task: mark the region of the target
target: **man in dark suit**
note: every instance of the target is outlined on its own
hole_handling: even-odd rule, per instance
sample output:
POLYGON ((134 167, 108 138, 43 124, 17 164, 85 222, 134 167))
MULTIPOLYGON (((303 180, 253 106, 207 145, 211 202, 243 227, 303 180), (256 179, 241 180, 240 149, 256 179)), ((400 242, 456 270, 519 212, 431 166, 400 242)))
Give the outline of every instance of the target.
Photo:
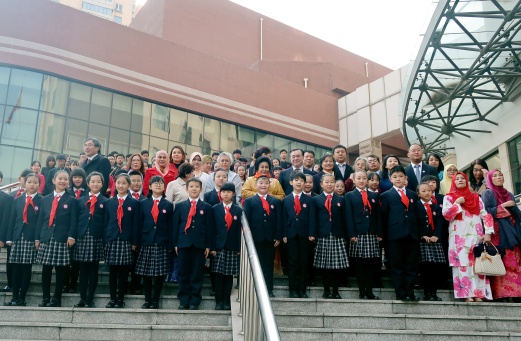
MULTIPOLYGON (((411 164, 405 168, 406 173, 408 182, 407 188, 415 192, 418 185, 421 181, 421 177, 428 175, 432 175, 437 177, 438 173, 435 168, 422 162, 423 152, 422 147, 418 144, 412 144, 409 149, 408 154, 407 154, 411 161, 411 164)), ((438 182, 438 189, 439 187, 439 180, 438 182)))
POLYGON ((306 174, 313 174, 308 170, 303 167, 303 155, 304 153, 302 149, 298 148, 295 148, 290 151, 290 159, 293 167, 286 169, 279 174, 279 181, 286 195, 292 194, 293 189, 290 183, 290 175, 294 170, 298 170, 306 174))
POLYGON ((345 182, 354 171, 347 163, 347 148, 342 145, 337 145, 333 147, 333 156, 335 161, 334 170, 335 180, 342 180, 345 182))
POLYGON ((310 171, 312 175, 316 174, 317 173, 313 170, 315 155, 314 151, 310 150, 305 150, 303 156, 303 167, 309 171, 310 171))
POLYGON ((111 166, 110 161, 106 158, 100 155, 101 143, 95 138, 88 137, 84 144, 84 151, 87 157, 87 159, 80 165, 84 169, 87 176, 94 171, 100 172, 103 176, 104 180, 104 183, 100 193, 105 196, 108 197, 106 193, 108 187, 109 181, 109 177, 111 170, 111 166))
MULTIPOLYGON (((15 198, 11 196, 0 190, 0 248, 5 247, 6 240, 11 211, 11 209, 14 199, 15 198)), ((6 292, 11 290, 12 283, 11 282, 11 275, 12 274, 8 273, 8 285, 0 290, 6 292)), ((3 178, 3 173, 0 171, 0 184, 3 178)), ((9 257, 9 249, 7 249, 8 255, 9 257)))

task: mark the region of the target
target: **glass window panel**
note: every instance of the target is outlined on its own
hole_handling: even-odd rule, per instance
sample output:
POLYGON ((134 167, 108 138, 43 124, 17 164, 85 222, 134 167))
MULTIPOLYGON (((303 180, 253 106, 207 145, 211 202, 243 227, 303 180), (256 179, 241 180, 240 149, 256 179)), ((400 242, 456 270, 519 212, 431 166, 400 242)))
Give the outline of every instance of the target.
POLYGON ((170 124, 170 109, 167 107, 155 104, 152 104, 152 123, 151 125, 150 134, 157 137, 161 137, 165 139, 168 139, 170 124))
POLYGON ((33 148, 35 135, 36 125, 38 115, 38 111, 24 108, 19 108, 10 106, 6 106, 5 111, 5 117, 2 134, 2 139, 1 137, 2 144, 6 144, 15 145, 21 147, 33 148))
MULTIPOLYGON (((2 128, 4 124, 4 113, 6 109, 5 106, 1 105, 0 106, 0 133, 2 130, 2 128)), ((12 108, 12 106, 10 110, 11 112, 12 108)))
POLYGON ((129 144, 130 132, 128 131, 114 128, 110 128, 110 137, 108 149, 110 151, 116 150, 122 152, 120 153, 127 154, 129 151, 129 144))
POLYGON ((232 124, 223 122, 221 122, 221 142, 220 146, 221 150, 226 151, 231 153, 232 151, 238 147, 237 136, 236 126, 232 124))
POLYGON ((150 116, 152 104, 151 103, 136 99, 133 99, 132 112, 132 117, 131 130, 137 132, 144 134, 149 134, 150 130, 150 116))
POLYGON ((32 149, 0 145, 0 160, 9 160, 9 162, 5 162, 2 164, 3 180, 3 184, 7 185, 18 181, 18 178, 22 169, 25 168, 29 168, 30 166, 32 154, 32 149))
POLYGON ((92 88, 84 85, 75 83, 71 83, 70 86, 69 100, 69 104, 67 112, 68 116, 71 117, 85 120, 89 120, 90 103, 91 97, 91 92, 92 88))
POLYGON ((112 126, 128 130, 130 129, 131 121, 131 112, 132 100, 130 97, 117 94, 113 94, 113 101, 112 114, 111 118, 112 126))
POLYGON ((17 69, 12 69, 7 98, 7 104, 14 106, 19 106, 34 109, 38 109, 39 105, 43 75, 40 73, 17 69))
POLYGON ((62 115, 66 115, 67 104, 69 93, 69 82, 52 76, 44 75, 43 82, 42 93, 42 97, 40 105, 40 110, 54 113, 62 115))
MULTIPOLYGON (((131 133, 130 136, 130 148, 129 152, 132 153, 141 153, 142 150, 149 150, 149 137, 150 136, 141 134, 131 133)), ((151 151, 150 156, 152 156, 152 152, 151 151)))
POLYGON ((197 152, 202 153, 202 148, 198 146, 190 145, 186 145, 185 152, 188 154, 187 159, 191 157, 190 156, 193 152, 197 152))
POLYGON ((219 121, 206 117, 204 119, 204 129, 203 148, 204 154, 211 154, 212 151, 220 151, 219 141, 220 143, 220 126, 219 121))
POLYGON ((261 132, 257 132, 255 133, 256 137, 256 142, 257 140, 256 149, 257 149, 263 146, 268 146, 271 150, 273 145, 274 147, 273 140, 273 135, 267 133, 261 132))
POLYGON ((45 168, 45 163, 47 159, 48 156, 57 154, 57 152, 46 151, 42 150, 34 150, 33 155, 31 162, 34 160, 37 161, 39 161, 43 168, 44 166, 45 168))
POLYGON ((513 183, 514 195, 517 195, 521 193, 521 168, 516 168, 518 169, 512 170, 512 179, 513 183))
MULTIPOLYGON (((291 148, 289 149, 299 148, 305 150, 306 148, 306 144, 301 142, 292 141, 291 144, 291 148)), ((288 151, 289 153, 289 150, 288 151)))
POLYGON ((196 146, 201 146, 203 139, 203 128, 204 124, 203 120, 204 120, 202 116, 188 113, 188 123, 186 143, 196 146))
POLYGON ((250 129, 238 126, 240 127, 237 127, 238 131, 238 143, 239 147, 242 151, 242 155, 245 157, 249 157, 255 150, 255 132, 251 129, 250 129))
POLYGON ((1 67, 0 68, 0 101, 1 105, 6 103, 6 99, 8 88, 10 73, 11 68, 1 67))
POLYGON ((290 140, 287 139, 282 137, 275 136, 274 139, 273 147, 273 151, 272 152, 277 155, 279 155, 280 150, 282 149, 286 149, 288 152, 289 154, 290 146, 290 140))
MULTIPOLYGON (((107 152, 107 148, 109 137, 109 127, 107 126, 93 123, 89 123, 89 127, 88 136, 97 138, 101 144, 101 146, 100 150, 101 154, 106 154, 107 152)), ((84 141, 85 140, 81 141, 83 146, 84 141)), ((80 150, 80 151, 83 150, 83 147, 80 150)))
POLYGON ((155 155, 157 151, 162 150, 169 152, 168 147, 168 140, 151 136, 150 139, 150 147, 149 151, 151 155, 155 155))
POLYGON ((83 151, 83 145, 87 137, 88 126, 88 122, 70 118, 67 118, 66 123, 65 135, 65 139, 63 149, 63 153, 68 154, 75 155, 79 155, 80 152, 83 151))
POLYGON ((65 130, 65 117, 48 113, 41 112, 39 119, 36 139, 35 144, 35 148, 40 149, 44 149, 59 152, 61 151, 63 144, 63 133, 65 130))
POLYGON ((188 130, 187 113, 183 111, 175 109, 170 109, 170 122, 171 126, 170 127, 170 131, 169 140, 174 141, 178 143, 184 143, 186 142, 188 130))
POLYGON ((93 88, 92 92, 92 96, 90 112, 90 121, 93 122, 105 125, 110 125, 110 120, 112 101, 112 93, 99 89, 93 88))

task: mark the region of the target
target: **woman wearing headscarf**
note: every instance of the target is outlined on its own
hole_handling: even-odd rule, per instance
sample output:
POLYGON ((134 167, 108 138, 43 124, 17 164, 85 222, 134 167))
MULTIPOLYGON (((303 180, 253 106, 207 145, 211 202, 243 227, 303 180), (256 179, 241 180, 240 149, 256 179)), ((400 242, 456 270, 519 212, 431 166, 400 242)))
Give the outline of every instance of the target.
POLYGON ((256 183, 256 179, 261 176, 267 176, 270 181, 270 185, 268 193, 272 196, 280 200, 284 198, 285 194, 279 181, 271 176, 271 170, 272 166, 269 157, 263 156, 257 159, 255 163, 255 171, 254 176, 248 177, 245 181, 242 187, 242 198, 246 199, 253 196, 257 194, 256 183))
POLYGON ((480 241, 490 242, 494 228, 493 218, 485 209, 484 205, 479 195, 470 191, 468 178, 464 173, 458 172, 452 178, 452 186, 443 201, 443 215, 449 222, 449 263, 452 268, 453 276, 454 294, 456 298, 463 299, 467 302, 481 302, 485 298, 491 300, 492 296, 489 279, 474 273, 473 267, 474 261, 473 249, 480 241))
POLYGON ((174 166, 170 166, 168 152, 161 150, 156 153, 155 160, 155 166, 150 168, 146 171, 144 180, 143 184, 143 188, 142 192, 144 196, 147 196, 149 191, 149 181, 153 176, 157 175, 163 177, 165 181, 165 189, 171 181, 174 181, 177 177, 177 168, 174 166))
POLYGON ((452 164, 447 164, 449 165, 445 165, 442 179, 440 182, 440 186, 439 193, 443 195, 445 195, 449 193, 452 185, 453 178, 457 172, 458 171, 456 165, 452 164))
POLYGON ((203 156, 201 153, 197 152, 193 152, 190 156, 190 162, 194 167, 194 177, 199 179, 202 183, 202 190, 200 195, 200 199, 204 201, 204 195, 206 191, 208 184, 209 181, 213 181, 211 177, 203 170, 203 156))
POLYGON ((492 244, 505 250, 505 255, 502 259, 507 273, 503 276, 491 277, 491 286, 494 299, 506 299, 509 297, 521 297, 521 253, 520 249, 521 241, 521 212, 515 202, 513 194, 503 187, 504 181, 504 176, 500 170, 492 170, 487 175, 487 186, 490 188, 483 192, 482 197, 486 210, 494 219, 494 233, 491 238, 492 244))

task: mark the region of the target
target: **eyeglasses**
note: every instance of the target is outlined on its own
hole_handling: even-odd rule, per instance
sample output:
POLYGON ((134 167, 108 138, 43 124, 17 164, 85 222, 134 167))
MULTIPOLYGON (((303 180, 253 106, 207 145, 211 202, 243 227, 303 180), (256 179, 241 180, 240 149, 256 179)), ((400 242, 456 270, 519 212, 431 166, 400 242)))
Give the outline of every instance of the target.
POLYGON ((457 172, 457 170, 455 169, 448 169, 447 172, 452 172, 450 173, 457 172))

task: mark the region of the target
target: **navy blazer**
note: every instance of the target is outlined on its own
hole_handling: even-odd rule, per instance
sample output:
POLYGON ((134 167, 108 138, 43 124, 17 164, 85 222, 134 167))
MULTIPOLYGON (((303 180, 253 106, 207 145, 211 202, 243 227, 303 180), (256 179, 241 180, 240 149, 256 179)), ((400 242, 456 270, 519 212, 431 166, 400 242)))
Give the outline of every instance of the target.
POLYGON ((241 239, 242 221, 241 222, 242 214, 242 209, 236 204, 231 204, 230 213, 232 216, 232 224, 229 230, 228 230, 225 218, 225 212, 223 203, 212 206, 213 215, 215 224, 214 229, 215 233, 214 244, 212 247, 213 250, 219 251, 223 249, 231 251, 235 251, 239 252, 241 247, 240 243, 241 239))
POLYGON ((80 166, 84 169, 87 176, 94 171, 98 171, 102 174, 104 179, 104 183, 100 193, 105 196, 109 183, 109 178, 111 171, 111 166, 110 161, 106 158, 98 154, 98 155, 93 158, 93 160, 87 163, 88 159, 85 160, 80 166))
POLYGON ((335 180, 342 180, 345 182, 350 176, 354 172, 353 168, 346 163, 345 171, 343 176, 336 162, 335 162, 333 171, 335 176, 335 180))
POLYGON ((179 203, 175 206, 172 223, 173 227, 173 246, 180 248, 188 248, 192 246, 201 249, 211 248, 213 243, 212 241, 213 235, 213 223, 214 225, 212 208, 209 204, 201 200, 198 200, 196 206, 196 213, 191 222, 191 225, 188 229, 186 235, 184 231, 191 206, 191 200, 188 199, 179 203))
POLYGON ((71 170, 68 168, 63 168, 53 167, 55 168, 50 169, 48 174, 45 178, 45 186, 42 194, 45 196, 50 195, 48 194, 53 194, 54 192, 55 187, 52 181, 54 177, 55 174, 60 170, 65 170, 70 176, 71 170))
POLYGON ((78 237, 83 237, 88 230, 91 235, 95 238, 103 238, 105 226, 105 217, 106 201, 109 200, 99 193, 97 200, 94 211, 94 216, 92 217, 90 213, 90 202, 88 205, 87 203, 90 199, 89 195, 89 191, 83 191, 87 193, 87 195, 81 196, 77 199, 78 203, 79 216, 78 221, 78 237))
POLYGON ((443 226, 443 219, 442 210, 441 205, 431 204, 431 208, 433 216, 434 228, 434 232, 431 226, 428 225, 428 217, 427 212, 422 201, 418 200, 416 204, 418 224, 419 226, 419 237, 427 236, 430 237, 435 236, 439 239, 441 237, 443 226))
POLYGON ((119 205, 118 197, 116 196, 107 200, 105 204, 105 224, 104 243, 107 243, 116 240, 118 236, 125 241, 129 241, 132 245, 139 246, 139 226, 140 222, 139 217, 139 212, 140 206, 139 201, 134 199, 127 195, 127 196, 123 203, 122 231, 120 234, 119 229, 117 215, 117 209, 119 205))
POLYGON ((158 206, 159 214, 155 223, 151 213, 154 202, 153 197, 151 197, 140 202, 140 219, 141 223, 140 242, 140 246, 150 246, 155 243, 164 247, 170 250, 173 249, 172 238, 172 218, 174 210, 172 203, 163 198, 159 202, 158 206))
POLYGON ((33 201, 34 207, 29 205, 27 213, 27 225, 23 221, 23 213, 26 201, 26 192, 14 201, 11 212, 9 226, 7 234, 6 241, 18 241, 23 232, 24 239, 31 241, 35 241, 35 232, 37 228, 37 223, 43 197, 38 193, 34 196, 33 201))
POLYGON ((318 238, 324 238, 329 237, 330 233, 337 238, 347 238, 347 229, 345 221, 345 202, 343 197, 333 194, 331 209, 331 220, 328 212, 325 206, 326 199, 327 199, 325 194, 321 194, 312 198, 312 208, 310 214, 310 222, 311 236, 318 238))
POLYGON ((75 239, 77 238, 78 212, 78 204, 76 199, 65 192, 59 199, 55 218, 51 227, 49 226, 50 216, 53 200, 54 202, 54 192, 44 197, 41 201, 40 212, 38 217, 37 226, 35 233, 35 240, 39 240, 41 242, 48 242, 53 235, 56 242, 65 243, 69 237, 75 239))
MULTIPOLYGON (((210 191, 205 193, 204 196, 204 201, 211 205, 212 207, 220 203, 216 189, 214 189, 210 191)), ((234 201, 235 203, 235 200, 234 201)))
POLYGON ((244 203, 244 212, 250 227, 254 242, 257 243, 266 241, 273 242, 276 240, 281 240, 283 236, 283 218, 282 205, 280 200, 268 194, 265 198, 270 206, 270 213, 268 216, 263 207, 260 196, 256 195, 246 199, 244 203))
MULTIPOLYGON (((81 191, 80 196, 78 199, 86 196, 89 197, 89 190, 88 188, 81 191)), ((70 188, 65 191, 74 198, 76 198, 76 196, 75 192, 73 188, 70 188)))
POLYGON ((375 193, 367 191, 368 199, 371 209, 365 208, 365 212, 361 192, 356 188, 345 195, 345 210, 348 233, 348 239, 359 236, 358 235, 372 234, 382 237, 382 230, 380 210, 378 195, 375 193))
POLYGON ((400 194, 393 187, 380 195, 383 232, 383 238, 389 241, 405 238, 409 236, 415 239, 419 239, 419 235, 415 205, 419 199, 416 193, 410 190, 406 189, 406 195, 409 200, 409 207, 408 211, 403 203, 402 203, 400 194))
POLYGON ((301 211, 297 218, 294 208, 295 197, 292 192, 291 194, 282 199, 284 230, 283 236, 289 238, 301 237, 306 239, 311 236, 310 225, 310 214, 312 197, 311 197, 301 192, 300 200, 301 211))
MULTIPOLYGON (((286 195, 288 195, 292 193, 293 192, 293 188, 289 182, 290 176, 290 174, 294 171, 293 166, 289 168, 284 170, 279 174, 278 182, 279 181, 286 195)), ((313 175, 313 173, 302 166, 303 172, 304 174, 308 174, 313 175)))
POLYGON ((144 200, 149 199, 147 197, 142 194, 141 193, 137 199, 133 196, 130 194, 130 190, 129 192, 129 195, 134 199, 140 202, 144 200))
MULTIPOLYGON (((406 188, 415 192, 417 191, 418 182, 416 176, 414 172, 414 169, 412 164, 411 164, 404 168, 407 176, 408 183, 406 188)), ((429 165, 422 162, 422 169, 420 179, 427 175, 432 175, 436 177, 437 181, 437 187, 439 190, 439 179, 437 169, 432 166, 429 165)))
POLYGON ((6 193, 0 190, 0 241, 4 242, 8 241, 6 239, 12 209, 13 201, 13 197, 6 193))

